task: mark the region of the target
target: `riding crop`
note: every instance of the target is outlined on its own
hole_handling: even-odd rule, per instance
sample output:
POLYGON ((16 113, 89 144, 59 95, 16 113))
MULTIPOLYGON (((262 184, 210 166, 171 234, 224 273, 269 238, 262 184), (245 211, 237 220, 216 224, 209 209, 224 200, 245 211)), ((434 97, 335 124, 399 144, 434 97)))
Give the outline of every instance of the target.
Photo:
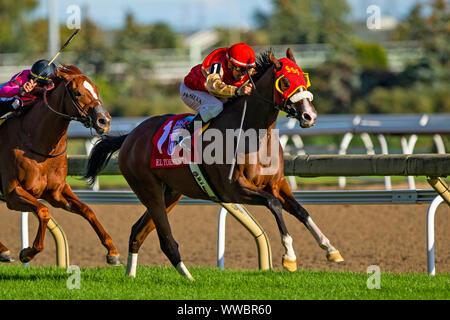
POLYGON ((236 148, 234 154, 234 156, 232 160, 232 164, 230 170, 228 178, 228 181, 231 182, 232 178, 232 176, 236 162, 236 159, 239 146, 240 142, 240 138, 242 134, 242 129, 245 116, 246 112, 247 104, 247 98, 246 96, 245 100, 242 114, 239 132, 239 134, 237 138, 237 143, 236 148))
POLYGON ((75 31, 63 45, 53 58, 52 58, 44 69, 38 74, 36 78, 39 78, 47 68, 48 67, 52 64, 61 53, 67 46, 72 40, 79 31, 81 29, 76 29, 75 31))

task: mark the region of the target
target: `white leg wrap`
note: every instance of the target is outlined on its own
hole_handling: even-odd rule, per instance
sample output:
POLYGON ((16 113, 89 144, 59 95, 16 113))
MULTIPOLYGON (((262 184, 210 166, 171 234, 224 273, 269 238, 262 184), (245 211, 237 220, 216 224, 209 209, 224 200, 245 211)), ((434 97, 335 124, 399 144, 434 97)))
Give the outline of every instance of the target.
POLYGON ((326 253, 330 253, 338 251, 330 244, 330 242, 320 230, 310 217, 308 217, 306 224, 306 225, 308 229, 316 240, 321 248, 328 251, 326 253))
POLYGON ((282 243, 285 249, 285 253, 283 257, 288 260, 291 261, 296 261, 296 257, 292 244, 293 241, 290 235, 285 235, 287 236, 282 236, 282 243))
POLYGON ((131 277, 136 277, 137 262, 138 254, 136 253, 129 253, 128 255, 127 266, 126 275, 127 275, 131 277))
POLYGON ((183 262, 181 261, 177 266, 176 268, 180 275, 186 276, 189 280, 194 281, 194 279, 188 270, 185 266, 183 262))

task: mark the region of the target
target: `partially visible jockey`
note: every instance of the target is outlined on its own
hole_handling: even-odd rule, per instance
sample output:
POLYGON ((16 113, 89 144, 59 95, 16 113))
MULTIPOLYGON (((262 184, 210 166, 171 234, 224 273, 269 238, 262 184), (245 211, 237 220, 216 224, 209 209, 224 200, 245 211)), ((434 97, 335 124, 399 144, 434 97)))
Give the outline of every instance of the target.
POLYGON ((53 63, 47 67, 49 60, 39 60, 32 65, 31 69, 27 69, 20 72, 15 75, 7 82, 0 85, 0 117, 12 111, 18 110, 24 103, 34 100, 36 97, 33 93, 36 87, 50 89, 54 86, 51 77, 55 76, 56 70, 56 65, 53 63))
POLYGON ((253 88, 251 83, 248 83, 248 77, 247 72, 252 75, 255 69, 255 54, 252 48, 244 43, 237 43, 228 48, 220 48, 213 51, 204 59, 203 63, 195 66, 185 78, 180 87, 180 92, 181 98, 187 106, 198 112, 194 119, 184 127, 192 134, 195 121, 202 121, 202 125, 206 124, 223 110, 223 104, 230 98, 251 94, 253 88))

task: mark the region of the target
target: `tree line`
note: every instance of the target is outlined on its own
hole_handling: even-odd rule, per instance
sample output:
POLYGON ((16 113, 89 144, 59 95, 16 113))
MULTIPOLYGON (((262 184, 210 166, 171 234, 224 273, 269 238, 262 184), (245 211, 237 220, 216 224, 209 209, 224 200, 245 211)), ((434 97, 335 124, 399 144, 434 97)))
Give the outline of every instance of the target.
MULTIPOLYGON (((309 70, 316 106, 320 114, 361 113, 433 113, 450 112, 450 94, 448 90, 450 82, 450 9, 446 0, 432 0, 426 5, 418 3, 388 36, 388 40, 399 41, 415 40, 423 53, 421 60, 412 62, 400 71, 391 71, 388 66, 386 50, 381 43, 357 35, 365 25, 356 24, 349 19, 351 10, 346 0, 272 0, 273 10, 269 13, 255 12, 254 17, 258 27, 248 30, 217 28, 220 38, 216 46, 229 46, 237 33, 239 40, 252 45, 264 46, 281 45, 327 43, 332 47, 332 52, 320 66, 309 70)), ((162 48, 182 49, 184 34, 178 33, 166 23, 138 24, 130 11, 126 14, 124 26, 117 30, 106 30, 90 19, 83 19, 82 26, 83 36, 76 39, 60 61, 65 62, 65 56, 89 75, 100 88, 103 101, 114 116, 146 116, 171 112, 175 113, 187 111, 178 96, 178 83, 163 86, 149 76, 153 66, 152 60, 145 54, 146 50, 162 48)), ((47 19, 31 19, 31 14, 38 4, 37 0, 0 1, 0 53, 20 53, 18 64, 40 55, 44 55, 47 50, 47 19)), ((60 32, 61 41, 67 38, 72 31, 61 25, 60 32)))

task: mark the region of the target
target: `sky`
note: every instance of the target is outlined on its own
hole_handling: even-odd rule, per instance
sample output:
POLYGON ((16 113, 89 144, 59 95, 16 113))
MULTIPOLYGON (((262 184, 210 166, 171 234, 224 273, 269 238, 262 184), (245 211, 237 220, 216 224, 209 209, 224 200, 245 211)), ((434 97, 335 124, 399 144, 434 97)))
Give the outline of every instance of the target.
MULTIPOLYGON (((151 24, 158 22, 165 22, 178 31, 189 31, 201 29, 208 29, 218 26, 228 27, 251 28, 255 27, 254 15, 257 10, 268 13, 272 8, 272 0, 127 0, 58 0, 59 18, 63 22, 70 16, 66 11, 71 4, 79 5, 87 15, 101 26, 110 29, 119 28, 123 25, 125 13, 131 11, 138 22, 151 24)), ((414 3, 429 1, 427 0, 347 0, 352 8, 352 18, 365 19, 368 15, 365 10, 371 5, 379 5, 382 14, 403 18, 409 11, 414 3)), ((40 0, 39 6, 33 15, 39 17, 47 16, 49 0, 40 0)))

